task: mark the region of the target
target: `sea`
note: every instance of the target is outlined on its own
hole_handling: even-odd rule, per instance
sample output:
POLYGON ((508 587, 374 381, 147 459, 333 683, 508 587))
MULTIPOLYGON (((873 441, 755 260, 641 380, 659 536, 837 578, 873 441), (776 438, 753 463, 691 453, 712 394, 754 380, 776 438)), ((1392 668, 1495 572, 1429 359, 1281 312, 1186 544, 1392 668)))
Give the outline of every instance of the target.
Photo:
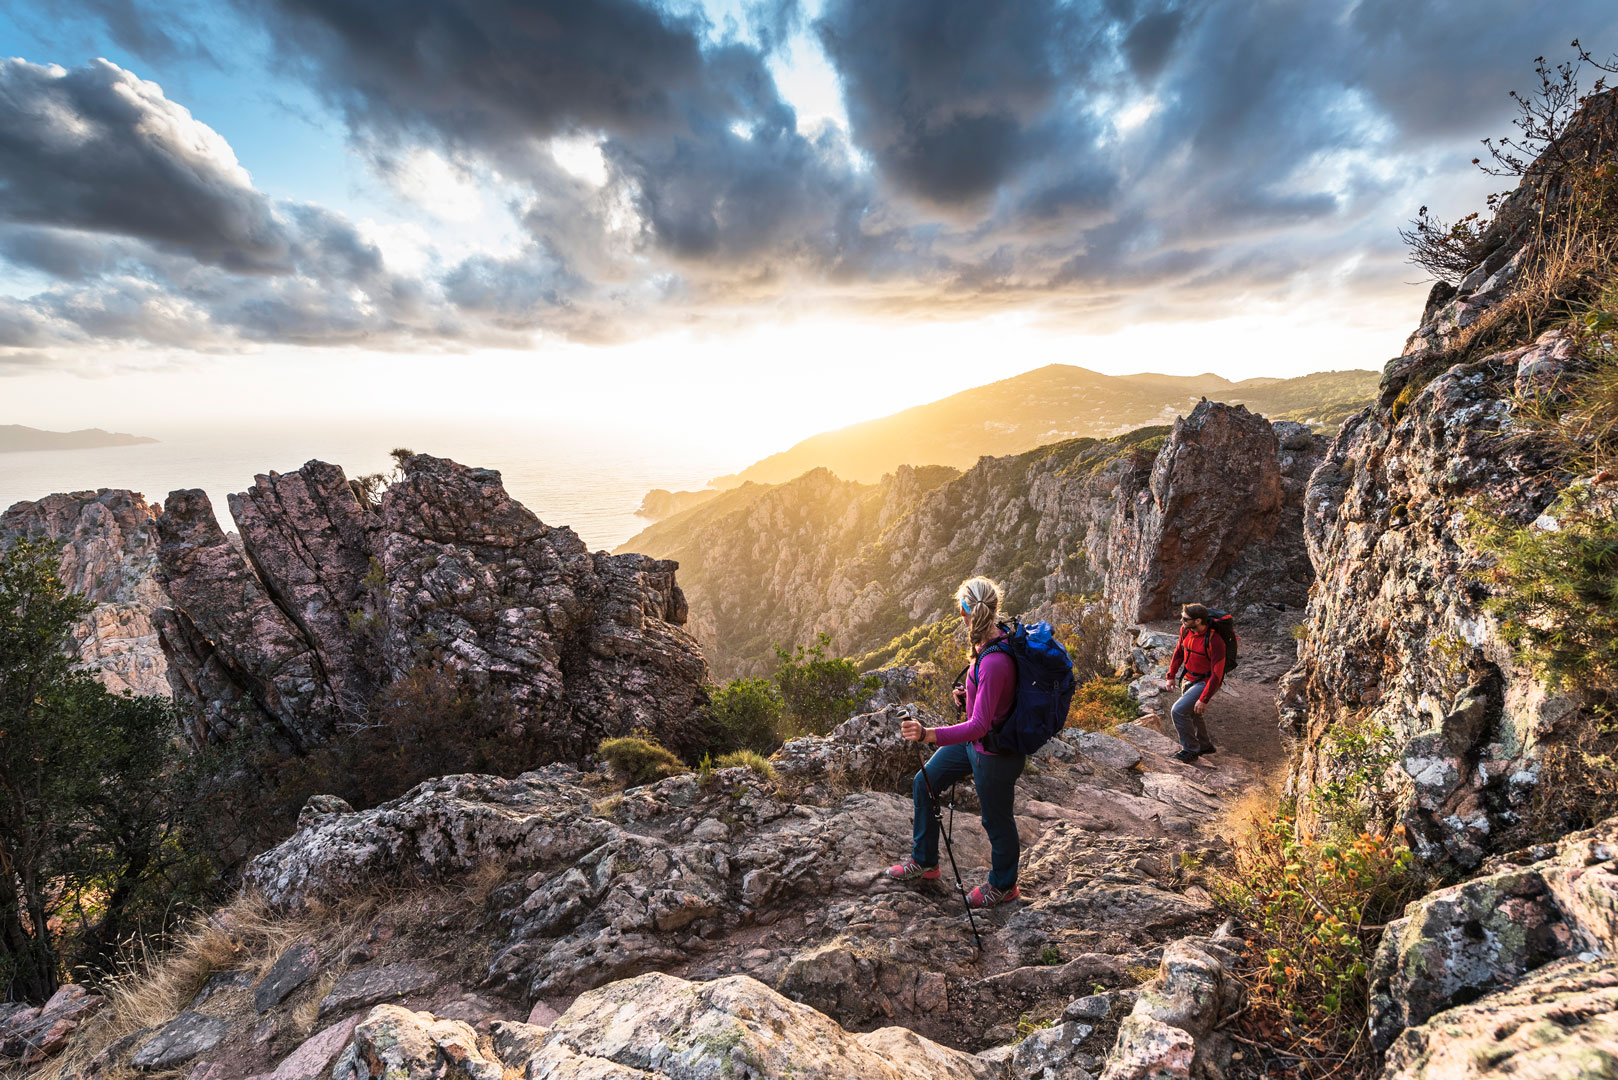
POLYGON ((692 490, 706 486, 709 479, 741 469, 753 459, 734 450, 601 428, 539 429, 516 422, 357 421, 294 426, 209 424, 179 427, 137 427, 134 433, 158 438, 156 443, 104 448, 0 453, 0 509, 60 492, 126 487, 160 503, 172 489, 201 488, 208 493, 222 528, 234 530, 226 499, 228 494, 245 490, 259 473, 288 472, 315 458, 340 465, 349 476, 392 470, 391 450, 398 446, 501 472, 507 491, 549 525, 569 525, 592 550, 613 550, 651 523, 634 512, 649 489, 692 490))

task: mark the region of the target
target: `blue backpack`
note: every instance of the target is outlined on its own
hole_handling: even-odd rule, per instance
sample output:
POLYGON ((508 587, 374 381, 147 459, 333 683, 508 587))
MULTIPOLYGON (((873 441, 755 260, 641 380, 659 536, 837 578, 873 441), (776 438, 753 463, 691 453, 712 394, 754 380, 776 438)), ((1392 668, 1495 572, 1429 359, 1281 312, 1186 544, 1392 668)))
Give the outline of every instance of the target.
POLYGON ((990 652, 1003 652, 1012 658, 1017 674, 1015 694, 1010 714, 981 740, 985 748, 993 753, 1032 754, 1064 726, 1076 688, 1071 659, 1065 647, 1054 638, 1051 626, 1043 621, 1025 626, 1017 619, 1011 627, 1000 624, 1006 636, 983 651, 974 664, 973 675, 977 677, 977 666, 990 652))

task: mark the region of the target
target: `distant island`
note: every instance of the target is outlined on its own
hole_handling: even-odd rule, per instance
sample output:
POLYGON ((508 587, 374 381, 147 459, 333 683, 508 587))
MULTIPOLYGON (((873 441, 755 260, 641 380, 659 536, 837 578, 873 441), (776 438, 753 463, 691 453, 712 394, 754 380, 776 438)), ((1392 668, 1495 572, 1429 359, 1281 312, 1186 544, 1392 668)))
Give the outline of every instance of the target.
POLYGON ((157 439, 95 428, 64 432, 53 432, 20 425, 0 425, 0 453, 9 452, 97 448, 157 443, 157 439))

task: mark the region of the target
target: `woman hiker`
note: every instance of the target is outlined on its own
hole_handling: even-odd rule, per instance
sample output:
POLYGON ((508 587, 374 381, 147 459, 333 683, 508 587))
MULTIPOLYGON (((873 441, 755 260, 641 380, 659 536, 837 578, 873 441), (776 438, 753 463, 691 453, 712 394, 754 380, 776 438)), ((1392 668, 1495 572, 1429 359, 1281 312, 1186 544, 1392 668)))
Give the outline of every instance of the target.
POLYGON ((912 854, 887 871, 896 880, 938 879, 938 819, 933 813, 928 789, 938 796, 963 777, 971 775, 982 810, 981 819, 991 845, 991 868, 987 883, 973 889, 966 900, 973 908, 986 908, 1018 898, 1019 837, 1013 815, 1014 788, 1027 760, 1021 754, 995 754, 983 749, 981 739, 1011 712, 1017 681, 1015 662, 1004 650, 986 651, 1003 636, 996 622, 1004 596, 999 586, 985 577, 973 577, 960 585, 955 596, 975 658, 964 689, 956 687, 957 704, 964 704, 966 720, 950 726, 929 728, 910 718, 902 722, 901 733, 904 739, 940 746, 913 780, 914 830, 912 854))
POLYGON ((1184 669, 1184 691, 1170 711, 1182 748, 1173 758, 1184 763, 1195 762, 1200 755, 1216 752, 1203 718, 1207 703, 1222 685, 1226 660, 1226 647, 1220 634, 1213 631, 1211 610, 1202 604, 1187 604, 1182 607, 1179 642, 1170 662, 1166 682, 1170 690, 1177 690, 1176 673, 1184 669))

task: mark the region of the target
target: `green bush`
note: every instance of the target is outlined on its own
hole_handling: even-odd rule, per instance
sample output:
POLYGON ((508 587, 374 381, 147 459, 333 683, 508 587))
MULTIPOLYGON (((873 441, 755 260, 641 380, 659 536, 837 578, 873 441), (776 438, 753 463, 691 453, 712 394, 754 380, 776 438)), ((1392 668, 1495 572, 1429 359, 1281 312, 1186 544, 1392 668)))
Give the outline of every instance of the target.
POLYGON ((809 734, 823 735, 858 711, 881 683, 875 676, 862 677, 854 663, 844 658, 830 658, 825 654, 830 642, 829 634, 821 633, 812 647, 799 646, 791 652, 777 644, 775 648, 778 665, 774 674, 774 681, 785 710, 785 733, 793 736, 809 734))
POLYGON ((1130 695, 1128 680, 1114 677, 1095 677, 1082 684, 1076 692, 1065 726, 1090 731, 1107 731, 1119 724, 1133 720, 1140 715, 1139 703, 1130 695))
POLYGON ((213 866, 194 853, 187 822, 195 810, 183 793, 188 776, 179 715, 166 698, 113 694, 66 653, 73 625, 95 605, 68 590, 59 577, 59 555, 51 542, 18 541, 0 552, 0 864, 7 871, 0 892, 0 980, 15 998, 39 1002, 50 996, 68 970, 83 964, 93 973, 111 967, 120 948, 166 930, 212 884, 213 866))
POLYGON ((1546 512, 1559 523, 1555 529, 1493 527, 1482 533, 1483 547, 1497 558, 1493 576, 1500 587, 1488 606, 1500 618, 1504 635, 1539 676, 1554 686, 1609 685, 1618 670, 1618 524, 1609 511, 1593 509, 1589 488, 1575 488, 1546 512))
POLYGON ((1270 1034, 1278 1049, 1295 1053, 1300 1046, 1350 1065, 1367 1057, 1362 1035, 1368 1010, 1367 960, 1374 952, 1382 925, 1399 914, 1406 902, 1422 892, 1422 883, 1412 871, 1413 855, 1399 840, 1399 828, 1390 836, 1344 832, 1323 838, 1301 831, 1289 810, 1253 805, 1231 839, 1232 862, 1212 884, 1216 901, 1249 928, 1248 1006, 1238 1031, 1270 1034))
POLYGON ((605 740, 597 747, 597 754, 606 760, 626 778, 632 787, 690 771, 675 754, 658 744, 645 738, 630 736, 605 740))
POLYGON ((768 756, 781 744, 779 729, 784 712, 781 697, 768 678, 754 677, 736 679, 724 686, 710 688, 708 752, 722 755, 745 749, 768 756))
POLYGON ((750 750, 743 750, 724 754, 712 764, 718 769, 741 767, 749 769, 764 779, 773 780, 776 774, 771 762, 760 754, 750 750))

